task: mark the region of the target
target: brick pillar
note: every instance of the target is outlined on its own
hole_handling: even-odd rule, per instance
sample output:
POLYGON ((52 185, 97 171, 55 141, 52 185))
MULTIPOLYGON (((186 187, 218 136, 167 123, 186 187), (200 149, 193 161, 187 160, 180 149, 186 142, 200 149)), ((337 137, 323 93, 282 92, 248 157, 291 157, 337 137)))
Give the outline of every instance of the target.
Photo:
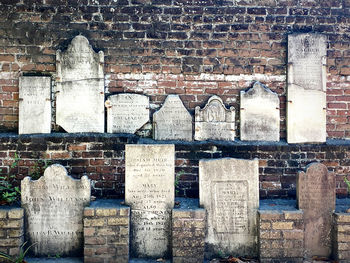
POLYGON ((21 247, 24 241, 24 210, 21 208, 0 208, 0 251, 8 254, 14 256, 18 255, 21 247))
POLYGON ((334 242, 333 240, 334 246, 334 256, 338 261, 340 263, 350 262, 350 214, 348 213, 335 213, 334 216, 334 242))
POLYGON ((268 262, 303 262, 304 246, 304 232, 303 213, 301 210, 291 211, 277 211, 259 210, 259 247, 260 261, 261 263, 268 262))
POLYGON ((172 241, 173 263, 194 263, 203 262, 204 258, 204 251, 206 228, 206 215, 204 209, 173 209, 172 216, 172 241))
POLYGON ((130 222, 129 218, 130 212, 130 208, 125 206, 121 206, 119 200, 102 200, 91 203, 91 206, 84 209, 84 263, 127 263, 129 259, 129 236, 130 222))

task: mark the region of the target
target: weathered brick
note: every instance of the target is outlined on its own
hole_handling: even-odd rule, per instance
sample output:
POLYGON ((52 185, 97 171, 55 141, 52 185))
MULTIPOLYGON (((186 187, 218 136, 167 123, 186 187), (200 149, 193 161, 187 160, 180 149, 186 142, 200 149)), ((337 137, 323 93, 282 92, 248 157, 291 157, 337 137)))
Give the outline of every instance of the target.
POLYGON ((293 229, 293 222, 273 222, 272 225, 272 229, 281 230, 289 230, 293 229))
POLYGON ((105 218, 91 219, 85 218, 84 221, 84 225, 85 227, 92 226, 104 226, 106 222, 106 219, 105 218))
POLYGON ((281 231, 260 231, 260 238, 263 239, 280 239, 282 236, 281 231))
POLYGON ((84 211, 84 216, 87 217, 91 217, 95 215, 95 209, 91 208, 85 208, 84 211))
POLYGON ((300 211, 283 211, 284 217, 287 220, 302 220, 303 218, 303 213, 300 209, 300 211))
POLYGON ((113 209, 104 209, 100 208, 102 209, 96 209, 96 216, 115 216, 117 214, 117 210, 115 208, 113 209))
POLYGON ((302 240, 304 237, 304 232, 301 230, 284 230, 283 232, 282 230, 282 235, 284 239, 297 239, 302 240))
POLYGON ((128 225, 129 223, 129 218, 122 217, 124 218, 110 218, 106 219, 108 220, 108 225, 128 225))
POLYGON ((95 228, 92 228, 84 227, 84 236, 94 236, 95 232, 95 228))
POLYGON ((84 243, 87 245, 102 245, 106 244, 106 238, 102 237, 86 237, 84 243))

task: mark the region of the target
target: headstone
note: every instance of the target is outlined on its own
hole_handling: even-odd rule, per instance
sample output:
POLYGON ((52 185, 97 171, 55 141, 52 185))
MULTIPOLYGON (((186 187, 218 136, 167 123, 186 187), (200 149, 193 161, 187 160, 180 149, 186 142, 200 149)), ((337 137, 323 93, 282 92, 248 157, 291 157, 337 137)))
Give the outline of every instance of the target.
POLYGON ((125 201, 131 208, 131 254, 135 257, 163 258, 168 257, 170 253, 171 233, 171 215, 174 204, 174 167, 175 149, 174 145, 126 145, 125 160, 126 164, 125 179, 125 201))
POLYGON ((117 95, 108 96, 108 100, 104 103, 107 109, 107 133, 134 133, 149 121, 149 98, 146 96, 138 94, 117 94, 117 95))
POLYGON ((235 111, 234 107, 230 107, 230 109, 226 109, 225 105, 223 103, 221 98, 215 95, 208 100, 208 101, 202 111, 198 105, 195 109, 195 140, 206 140, 210 139, 217 140, 226 140, 233 141, 235 138, 235 111))
POLYGON ((326 46, 327 40, 326 36, 317 34, 294 34, 288 36, 288 71, 287 112, 287 139, 288 143, 320 143, 326 141, 326 46))
POLYGON ((280 121, 279 100, 278 95, 259 82, 256 82, 253 87, 246 91, 241 91, 240 94, 241 101, 240 102, 240 137, 242 141, 279 141, 280 133, 280 121))
POLYGON ((85 175, 79 180, 71 178, 64 167, 58 164, 55 164, 48 167, 45 171, 43 176, 37 180, 33 181, 29 177, 25 177, 21 183, 21 198, 22 206, 25 211, 26 233, 26 240, 30 240, 32 244, 37 243, 32 247, 35 256, 42 256, 46 257, 49 255, 72 256, 78 256, 82 254, 83 246, 83 207, 89 205, 90 199, 90 181, 85 175))
POLYGON ((205 160, 199 160, 199 185, 200 205, 206 209, 208 221, 208 231, 206 239, 207 247, 207 256, 209 257, 220 254, 238 256, 257 256, 257 212, 259 205, 259 181, 258 160, 245 160, 229 158, 205 160))
POLYGON ((51 78, 43 76, 23 76, 19 78, 19 134, 51 133, 51 78))
POLYGON ((154 140, 177 140, 192 141, 192 117, 183 104, 179 96, 177 95, 168 95, 161 109, 153 114, 153 118, 154 140))
POLYGON ((304 172, 299 172, 297 180, 297 195, 298 207, 304 211, 304 240, 306 255, 309 257, 315 256, 330 257, 332 250, 332 215, 335 208, 335 174, 332 172, 328 172, 327 168, 325 165, 318 163, 313 163, 307 167, 306 173, 304 172))
POLYGON ((66 52, 56 51, 56 57, 57 79, 56 86, 56 123, 62 127, 66 132, 104 132, 104 75, 103 71, 104 55, 102 51, 95 53, 90 45, 88 40, 83 36, 78 36, 74 37, 66 52))

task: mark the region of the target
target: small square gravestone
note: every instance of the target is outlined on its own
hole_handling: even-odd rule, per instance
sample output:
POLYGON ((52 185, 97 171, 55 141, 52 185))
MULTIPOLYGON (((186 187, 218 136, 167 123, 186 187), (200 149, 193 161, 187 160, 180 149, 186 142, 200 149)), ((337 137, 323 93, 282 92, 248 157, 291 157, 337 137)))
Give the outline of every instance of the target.
POLYGON ((240 137, 242 141, 279 141, 280 133, 280 121, 279 100, 278 95, 259 82, 256 82, 250 90, 240 92, 241 101, 240 116, 240 137))
POLYGON ((108 100, 104 103, 107 109, 107 133, 134 133, 149 121, 149 98, 146 96, 138 94, 117 94, 117 95, 108 96, 108 100))
POLYGON ((26 240, 29 240, 31 244, 37 243, 32 249, 35 256, 41 256, 46 257, 49 255, 72 256, 78 256, 82 255, 83 247, 83 211, 85 206, 89 205, 91 188, 89 179, 84 175, 79 181, 68 176, 65 168, 57 163, 46 168, 43 176, 37 180, 32 181, 30 177, 25 177, 21 182, 21 203, 25 211, 26 233, 26 240))
POLYGON ((205 160, 199 160, 199 185, 200 205, 206 209, 207 213, 208 230, 206 239, 207 257, 211 257, 220 254, 238 256, 257 256, 257 241, 258 237, 257 230, 257 212, 259 205, 259 181, 258 160, 245 160, 229 158, 205 160))
POLYGON ((19 78, 19 127, 18 133, 21 134, 50 133, 51 131, 51 78, 43 76, 23 76, 19 78))
POLYGON ((56 86, 56 123, 62 127, 66 131, 71 133, 82 132, 95 132, 104 133, 104 75, 103 71, 104 55, 102 51, 95 53, 88 41, 84 36, 78 35, 72 41, 65 52, 57 51, 56 56, 57 79, 56 86))
POLYGON ((153 136, 155 140, 175 140, 192 141, 192 117, 183 104, 179 96, 177 95, 168 95, 161 109, 153 114, 153 136))
POLYGON ((171 215, 174 204, 175 150, 174 145, 126 145, 125 156, 125 201, 131 208, 131 253, 134 257, 157 258, 169 257, 171 249, 171 215))
POLYGON ((327 107, 326 102, 326 53, 327 37, 324 35, 308 33, 306 34, 293 34, 288 36, 288 78, 287 101, 287 139, 288 143, 321 143, 326 141, 326 111, 327 107))
POLYGON ((226 140, 233 141, 235 138, 235 111, 234 107, 230 107, 230 109, 226 109, 221 98, 215 95, 208 100, 208 102, 202 110, 198 105, 195 109, 195 140, 206 140, 210 139, 217 140, 226 140))
POLYGON ((304 172, 299 172, 297 180, 297 196, 298 208, 303 210, 304 214, 304 236, 305 252, 308 257, 317 256, 326 257, 330 257, 332 252, 332 215, 335 209, 335 174, 332 172, 328 172, 327 168, 325 165, 318 163, 313 163, 307 167, 306 173, 304 172))

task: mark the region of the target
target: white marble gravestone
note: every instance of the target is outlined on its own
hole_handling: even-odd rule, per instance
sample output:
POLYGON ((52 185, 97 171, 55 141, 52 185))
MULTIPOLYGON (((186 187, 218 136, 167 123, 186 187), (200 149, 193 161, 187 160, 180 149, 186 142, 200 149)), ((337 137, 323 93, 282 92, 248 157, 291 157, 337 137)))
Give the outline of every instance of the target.
POLYGON ((259 82, 256 82, 250 90, 240 92, 240 137, 242 141, 279 141, 280 133, 280 119, 279 100, 278 95, 259 82))
POLYGON ((23 76, 19 78, 19 127, 18 133, 21 134, 50 133, 51 131, 51 78, 43 76, 23 76))
POLYGON ((235 256, 242 255, 257 256, 257 212, 259 205, 259 183, 258 160, 245 160, 229 158, 222 158, 224 159, 199 160, 199 187, 200 205, 206 209, 207 213, 208 231, 206 239, 208 257, 219 254, 231 255, 235 256))
POLYGON ((61 256, 78 256, 82 254, 83 244, 83 211, 85 206, 89 205, 91 188, 89 179, 84 175, 79 181, 68 176, 66 169, 57 163, 48 167, 45 171, 43 176, 37 180, 32 181, 30 177, 25 177, 21 182, 21 204, 25 211, 26 233, 26 239, 32 243, 36 243, 32 250, 36 256, 60 255, 61 256))
POLYGON ((109 96, 107 101, 105 103, 107 110, 107 133, 134 133, 149 121, 149 98, 146 96, 138 94, 120 94, 109 96))
POLYGON ((287 139, 288 143, 321 143, 326 141, 326 53, 327 37, 323 35, 307 33, 308 34, 294 34, 288 36, 288 80, 287 103, 287 139))
POLYGON ((171 239, 171 215, 174 204, 174 183, 175 149, 174 145, 126 145, 125 158, 125 201, 131 208, 131 254, 136 257, 161 258, 169 256, 171 239))
POLYGON ((104 55, 102 51, 95 53, 90 45, 88 40, 83 36, 79 35, 74 38, 68 48, 65 52, 57 51, 56 56, 57 79, 56 86, 56 123, 62 127, 67 132, 95 132, 104 133, 104 75, 103 71, 104 55))
POLYGON ((194 136, 195 140, 206 140, 210 139, 217 140, 229 140, 233 141, 235 137, 235 111, 234 107, 230 107, 230 109, 226 109, 221 98, 215 95, 208 100, 208 102, 202 110, 198 105, 195 109, 195 134, 194 136))
POLYGON ((161 109, 153 114, 153 136, 155 140, 177 140, 192 141, 192 117, 183 104, 179 96, 177 95, 168 95, 161 109))

